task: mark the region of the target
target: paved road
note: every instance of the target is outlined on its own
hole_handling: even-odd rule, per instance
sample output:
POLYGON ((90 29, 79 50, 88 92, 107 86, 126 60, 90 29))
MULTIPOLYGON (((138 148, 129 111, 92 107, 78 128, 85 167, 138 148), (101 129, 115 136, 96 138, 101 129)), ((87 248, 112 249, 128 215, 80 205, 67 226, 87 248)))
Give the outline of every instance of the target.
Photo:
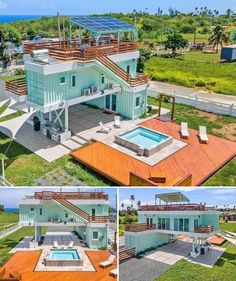
POLYGON ((150 89, 153 90, 153 89, 160 93, 164 93, 171 94, 175 93, 180 94, 184 96, 189 96, 193 97, 197 96, 200 98, 204 98, 210 100, 214 102, 218 102, 230 104, 236 104, 236 96, 234 96, 218 94, 212 92, 200 91, 193 88, 189 88, 181 86, 177 86, 173 84, 164 83, 155 81, 150 81, 150 89))

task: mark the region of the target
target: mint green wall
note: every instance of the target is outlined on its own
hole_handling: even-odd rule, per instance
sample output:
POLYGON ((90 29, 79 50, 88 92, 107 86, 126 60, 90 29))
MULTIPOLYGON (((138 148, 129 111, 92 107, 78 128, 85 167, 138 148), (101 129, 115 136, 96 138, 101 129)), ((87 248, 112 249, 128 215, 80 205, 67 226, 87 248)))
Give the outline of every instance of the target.
POLYGON ((26 71, 27 90, 27 97, 28 101, 33 102, 40 105, 44 105, 44 78, 43 74, 38 73, 30 71, 26 71))
POLYGON ((87 205, 76 205, 80 208, 86 212, 91 215, 92 213, 92 212, 93 207, 96 211, 96 215, 99 216, 108 216, 108 205, 103 204, 97 205, 99 204, 91 204, 87 205))
POLYGON ((135 251, 136 255, 139 253, 151 248, 155 248, 169 242, 169 235, 167 234, 163 234, 151 232, 147 232, 147 231, 142 233, 139 233, 134 235, 127 232, 125 234, 125 247, 127 248, 131 248, 135 247, 136 249, 135 251))
POLYGON ((213 227, 214 231, 218 231, 220 230, 219 223, 219 215, 215 215, 211 214, 213 215, 207 214, 209 215, 205 215, 201 216, 201 220, 200 221, 202 225, 213 225, 213 227))
MULTIPOLYGON (((88 243, 90 248, 95 248, 95 249, 103 247, 107 247, 108 243, 107 231, 107 227, 91 227, 87 230, 89 230, 90 236, 91 237, 90 241, 86 242, 88 243), (97 231, 98 233, 98 237, 103 237, 103 239, 99 240, 93 240, 93 231, 97 231)), ((87 241, 89 236, 87 234, 87 241)))
POLYGON ((133 77, 135 77, 137 73, 137 59, 133 59, 131 60, 124 61, 120 62, 117 62, 117 63, 120 67, 126 71, 127 71, 127 66, 130 65, 130 75, 133 77))

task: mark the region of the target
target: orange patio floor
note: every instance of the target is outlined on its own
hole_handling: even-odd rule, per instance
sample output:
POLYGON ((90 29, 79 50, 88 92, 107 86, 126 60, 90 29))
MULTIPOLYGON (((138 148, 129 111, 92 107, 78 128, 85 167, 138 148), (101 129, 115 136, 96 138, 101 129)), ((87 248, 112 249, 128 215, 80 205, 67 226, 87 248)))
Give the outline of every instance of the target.
POLYGON ((228 162, 236 156, 236 143, 212 135, 208 135, 209 140, 209 144, 203 144, 199 142, 196 130, 189 129, 190 137, 186 140, 181 139, 179 132, 180 126, 176 124, 168 122, 163 122, 156 119, 152 119, 142 123, 141 125, 166 134, 183 141, 187 143, 188 145, 155 165, 151 166, 100 142, 96 142, 80 149, 72 153, 72 158, 96 171, 119 185, 155 185, 162 186, 191 185, 196 186, 201 184, 228 162), (160 175, 167 180, 163 183, 156 183, 150 180, 150 174, 160 175), (137 180, 132 181, 133 175, 137 180))
POLYGON ((75 280, 88 281, 109 281, 116 280, 116 278, 109 276, 109 272, 117 266, 115 261, 112 266, 103 269, 99 267, 99 263, 100 263, 108 259, 110 254, 108 251, 86 251, 86 252, 96 271, 94 272, 34 272, 34 269, 37 263, 41 253, 41 251, 37 251, 29 252, 24 251, 22 252, 18 252, 1 268, 6 268, 7 273, 16 271, 22 274, 22 280, 25 281, 71 281, 75 280))

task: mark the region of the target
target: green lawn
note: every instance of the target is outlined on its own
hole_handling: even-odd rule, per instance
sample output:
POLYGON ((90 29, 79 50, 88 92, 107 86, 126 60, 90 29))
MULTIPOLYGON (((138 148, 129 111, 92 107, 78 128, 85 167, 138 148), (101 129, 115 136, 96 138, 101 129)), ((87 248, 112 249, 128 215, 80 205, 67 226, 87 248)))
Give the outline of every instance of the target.
POLYGON ((236 247, 231 244, 227 242, 228 243, 224 243, 223 247, 227 247, 224 253, 219 259, 213 268, 209 268, 196 264, 187 261, 183 259, 178 262, 174 265, 168 270, 160 277, 155 280, 162 281, 220 281, 232 281, 233 276, 236 276, 236 247))
POLYGON ((224 231, 228 231, 231 232, 236 233, 236 223, 220 223, 220 229, 224 231))
MULTIPOLYGON (((71 175, 86 183, 87 185, 92 186, 103 186, 111 184, 102 177, 76 162, 69 156, 65 156, 51 163, 49 163, 27 149, 21 145, 14 141, 12 143, 8 152, 5 156, 5 152, 12 139, 1 133, 0 134, 0 158, 5 157, 6 161, 6 177, 13 185, 20 186, 30 186, 34 184, 35 179, 36 179, 55 169, 62 167, 71 175)), ((1 167, 0 172, 1 174, 1 167)))
MULTIPOLYGON (((176 104, 175 110, 176 124, 180 124, 182 122, 188 122, 188 127, 194 129, 198 131, 199 125, 205 125, 209 134, 221 137, 229 140, 236 141, 236 118, 218 115, 204 112, 188 106, 176 104), (228 129, 231 128, 231 130, 228 129)), ((232 160, 215 174, 204 183, 205 186, 236 186, 236 158, 232 160)), ((148 104, 158 105, 158 103, 155 98, 148 97, 148 104)), ((172 104, 164 102, 163 107, 170 109, 172 104)))
POLYGON ((149 75, 151 79, 171 83, 188 87, 192 87, 206 89, 215 92, 231 95, 236 95, 236 63, 232 63, 224 64, 218 63, 219 59, 219 54, 205 54, 201 52, 191 52, 177 58, 152 57, 145 65, 145 73, 149 75))
MULTIPOLYGON (((14 248, 24 237, 29 236, 33 236, 34 234, 34 227, 24 227, 6 237, 4 239, 0 240, 0 266, 1 266, 5 263, 11 258, 12 254, 9 253, 13 247, 14 248)), ((45 233, 47 228, 45 227, 42 228, 42 233, 45 233)))
POLYGON ((18 223, 19 219, 19 214, 17 213, 12 213, 2 212, 4 213, 0 213, 0 231, 1 231, 12 226, 17 223, 18 223))

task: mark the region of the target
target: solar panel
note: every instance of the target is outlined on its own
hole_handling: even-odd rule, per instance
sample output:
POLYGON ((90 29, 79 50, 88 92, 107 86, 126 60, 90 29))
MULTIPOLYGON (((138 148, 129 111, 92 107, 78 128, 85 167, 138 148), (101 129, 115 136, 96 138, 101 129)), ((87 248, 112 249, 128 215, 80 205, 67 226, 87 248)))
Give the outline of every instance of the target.
POLYGON ((132 25, 111 17, 104 17, 86 16, 80 16, 76 17, 71 17, 71 21, 75 23, 79 26, 83 27, 86 29, 94 31, 117 31, 121 30, 134 31, 135 27, 132 25))

